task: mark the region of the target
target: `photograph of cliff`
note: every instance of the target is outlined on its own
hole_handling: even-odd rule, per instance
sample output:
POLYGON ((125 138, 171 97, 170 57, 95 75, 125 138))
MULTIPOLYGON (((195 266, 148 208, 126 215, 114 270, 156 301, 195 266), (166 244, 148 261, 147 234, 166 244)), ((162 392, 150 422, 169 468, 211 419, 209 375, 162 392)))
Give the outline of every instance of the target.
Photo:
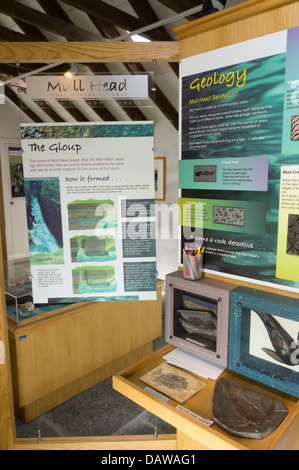
POLYGON ((47 265, 64 264, 64 257, 61 212, 60 197, 59 180, 55 178, 45 178, 38 180, 29 180, 25 181, 26 204, 29 243, 30 263, 36 265, 47 265))

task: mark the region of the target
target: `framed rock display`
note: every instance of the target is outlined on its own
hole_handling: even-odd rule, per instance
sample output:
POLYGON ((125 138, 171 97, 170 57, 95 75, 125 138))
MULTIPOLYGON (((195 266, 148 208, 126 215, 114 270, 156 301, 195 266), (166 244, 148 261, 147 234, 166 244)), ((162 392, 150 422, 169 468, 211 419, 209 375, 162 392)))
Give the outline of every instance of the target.
POLYGON ((230 291, 237 287, 236 285, 212 279, 204 278, 196 281, 184 280, 182 271, 177 271, 166 276, 166 308, 165 319, 166 341, 182 350, 192 354, 217 365, 227 367, 228 353, 228 335, 229 313, 229 303, 230 291))

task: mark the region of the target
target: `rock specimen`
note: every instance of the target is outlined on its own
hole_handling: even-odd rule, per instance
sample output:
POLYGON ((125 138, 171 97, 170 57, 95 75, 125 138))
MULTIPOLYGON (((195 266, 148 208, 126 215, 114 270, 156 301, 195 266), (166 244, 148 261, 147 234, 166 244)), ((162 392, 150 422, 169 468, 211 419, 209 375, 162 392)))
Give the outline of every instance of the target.
POLYGON ((245 438, 263 439, 278 427, 288 414, 288 408, 284 403, 257 392, 245 386, 226 378, 221 378, 216 383, 214 390, 212 405, 212 413, 214 422, 222 429, 233 436, 245 438))

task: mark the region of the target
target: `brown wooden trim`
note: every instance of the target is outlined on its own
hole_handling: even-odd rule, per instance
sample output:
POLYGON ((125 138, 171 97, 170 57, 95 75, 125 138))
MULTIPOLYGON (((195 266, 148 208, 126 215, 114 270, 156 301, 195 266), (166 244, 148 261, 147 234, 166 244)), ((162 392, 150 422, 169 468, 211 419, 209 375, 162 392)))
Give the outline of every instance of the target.
POLYGON ((286 7, 293 3, 297 3, 297 0, 247 0, 247 1, 229 8, 222 10, 177 27, 173 29, 176 35, 176 39, 182 40, 191 37, 195 34, 200 34, 217 28, 222 27, 243 19, 247 19, 251 17, 277 8, 286 7))
POLYGON ((118 436, 104 437, 69 438, 60 438, 56 439, 52 438, 43 438, 39 443, 37 439, 16 439, 15 443, 10 446, 9 450, 176 450, 176 434, 168 434, 166 435, 159 435, 155 439, 153 435, 118 436))
POLYGON ((0 207, 1 219, 0 234, 0 238, 4 241, 1 248, 2 250, 2 259, 3 261, 7 261, 7 250, 5 241, 6 237, 5 230, 5 216, 4 207, 3 194, 2 173, 1 164, 0 166, 0 207))
POLYGON ((15 429, 14 412, 10 363, 8 335, 6 309, 4 291, 4 277, 2 253, 2 248, 1 237, 0 239, 0 341, 2 342, 1 347, 4 343, 4 363, 0 364, 0 450, 6 450, 12 446, 15 440, 15 429))

